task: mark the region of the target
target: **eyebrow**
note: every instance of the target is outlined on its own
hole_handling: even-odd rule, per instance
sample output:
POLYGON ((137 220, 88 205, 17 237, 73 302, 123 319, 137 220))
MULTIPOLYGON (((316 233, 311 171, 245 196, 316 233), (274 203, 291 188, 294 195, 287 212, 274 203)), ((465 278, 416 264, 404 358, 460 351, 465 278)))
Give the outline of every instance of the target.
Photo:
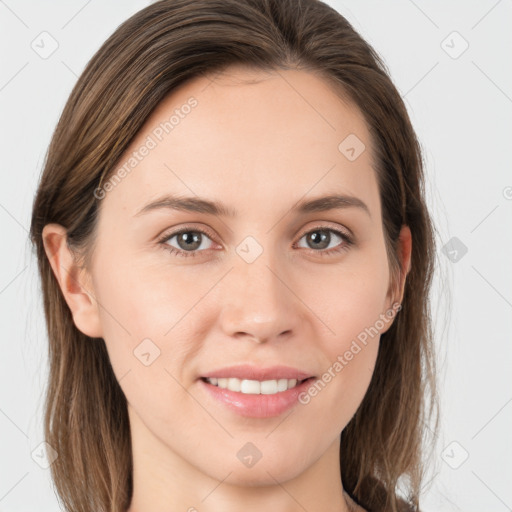
MULTIPOLYGON (((222 217, 235 217, 239 215, 236 209, 230 208, 222 203, 195 196, 190 197, 166 195, 158 199, 147 204, 134 215, 138 216, 155 210, 164 209, 168 209, 201 213, 222 217)), ((310 200, 303 200, 296 203, 290 210, 300 214, 325 211, 336 209, 357 208, 365 212, 371 219, 371 214, 367 205, 360 199, 354 196, 344 195, 329 195, 310 200)))

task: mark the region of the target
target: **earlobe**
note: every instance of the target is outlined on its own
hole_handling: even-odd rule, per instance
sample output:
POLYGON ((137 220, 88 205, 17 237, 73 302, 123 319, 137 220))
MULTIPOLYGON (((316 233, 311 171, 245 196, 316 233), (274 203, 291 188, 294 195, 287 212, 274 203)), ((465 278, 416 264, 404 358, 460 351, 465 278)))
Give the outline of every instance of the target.
POLYGON ((53 272, 66 302, 72 314, 74 323, 79 330, 90 337, 102 337, 102 332, 98 304, 94 296, 89 273, 79 265, 74 254, 66 244, 66 231, 63 226, 56 224, 47 224, 44 228, 42 234, 45 251, 53 272))

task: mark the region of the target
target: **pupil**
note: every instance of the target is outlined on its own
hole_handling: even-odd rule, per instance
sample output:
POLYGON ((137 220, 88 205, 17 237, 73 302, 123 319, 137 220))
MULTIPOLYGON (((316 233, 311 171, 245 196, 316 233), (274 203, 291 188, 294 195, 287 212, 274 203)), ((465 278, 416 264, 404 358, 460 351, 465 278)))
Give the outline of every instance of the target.
POLYGON ((315 243, 323 243, 321 247, 322 248, 328 247, 330 239, 330 235, 325 231, 316 231, 311 234, 310 237, 313 241, 315 243))
POLYGON ((186 232, 181 234, 179 238, 180 246, 182 241, 185 242, 185 247, 182 248, 186 249, 197 249, 200 245, 200 243, 199 238, 200 238, 199 234, 192 232, 186 232), (189 235, 192 233, 191 237, 189 235))

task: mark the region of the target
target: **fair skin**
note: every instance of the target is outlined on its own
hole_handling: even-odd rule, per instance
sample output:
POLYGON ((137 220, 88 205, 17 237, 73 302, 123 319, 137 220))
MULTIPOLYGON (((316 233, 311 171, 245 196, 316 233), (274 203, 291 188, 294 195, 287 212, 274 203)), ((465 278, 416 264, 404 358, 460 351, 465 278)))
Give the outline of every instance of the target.
MULTIPOLYGON (((77 327, 88 336, 104 338, 115 374, 128 401, 134 464, 134 494, 128 512, 272 510, 276 512, 359 511, 343 491, 339 459, 340 433, 355 413, 369 386, 378 352, 380 336, 375 336, 308 404, 298 404, 276 417, 252 418, 238 414, 206 393, 200 377, 211 370, 244 362, 266 367, 281 364, 304 370, 318 378, 350 347, 353 340, 402 298, 404 279, 389 293, 390 275, 384 240, 379 193, 371 158, 370 132, 357 108, 345 102, 323 81, 310 72, 291 70, 269 73, 234 67, 219 76, 195 78, 162 101, 130 146, 127 155, 141 146, 154 129, 192 96, 199 102, 102 200, 90 268, 80 270, 66 246, 64 227, 49 223, 43 233, 47 253, 77 327), (136 215, 145 205, 167 194, 194 196, 215 200, 238 212, 234 218, 161 207, 136 215), (297 202, 333 194, 353 196, 364 202, 368 210, 357 206, 301 213, 292 210, 297 202), (172 248, 186 252, 187 245, 176 236, 159 243, 159 236, 185 228, 202 243, 194 249, 195 257, 183 257, 161 249, 172 248), (366 149, 352 162, 338 149, 340 142, 351 132, 364 142, 366 149), (161 353, 149 366, 142 364, 133 351, 148 337, 161 353), (236 249, 250 235, 263 251, 249 264, 236 249), (248 441, 261 452, 260 461, 248 468, 236 455, 248 441), (331 229, 353 234, 354 243, 349 245, 331 229), (318 246, 320 234, 330 235, 330 242, 318 246), (206 228, 208 235, 195 232, 206 228)), ((405 226, 400 234, 400 257, 403 270, 410 269, 411 233, 405 226)), ((392 324, 388 321, 380 331, 381 335, 392 324)))

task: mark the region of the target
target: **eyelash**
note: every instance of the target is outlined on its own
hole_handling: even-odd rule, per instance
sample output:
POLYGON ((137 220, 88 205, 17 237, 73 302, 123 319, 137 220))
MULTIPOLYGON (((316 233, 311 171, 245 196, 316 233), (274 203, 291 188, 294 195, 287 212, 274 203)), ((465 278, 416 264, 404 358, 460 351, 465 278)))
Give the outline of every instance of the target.
MULTIPOLYGON (((325 226, 318 226, 301 234, 299 241, 306 235, 319 231, 325 232, 326 231, 334 233, 342 239, 344 243, 336 248, 327 250, 323 250, 305 249, 323 257, 326 256, 333 256, 341 252, 348 250, 354 243, 352 237, 341 231, 325 226)), ((158 243, 164 250, 181 257, 195 257, 198 253, 204 251, 183 251, 171 246, 166 243, 173 237, 184 233, 193 232, 201 233, 211 239, 214 238, 210 232, 204 229, 195 227, 186 227, 172 233, 163 235, 162 237, 158 239, 158 243)))

